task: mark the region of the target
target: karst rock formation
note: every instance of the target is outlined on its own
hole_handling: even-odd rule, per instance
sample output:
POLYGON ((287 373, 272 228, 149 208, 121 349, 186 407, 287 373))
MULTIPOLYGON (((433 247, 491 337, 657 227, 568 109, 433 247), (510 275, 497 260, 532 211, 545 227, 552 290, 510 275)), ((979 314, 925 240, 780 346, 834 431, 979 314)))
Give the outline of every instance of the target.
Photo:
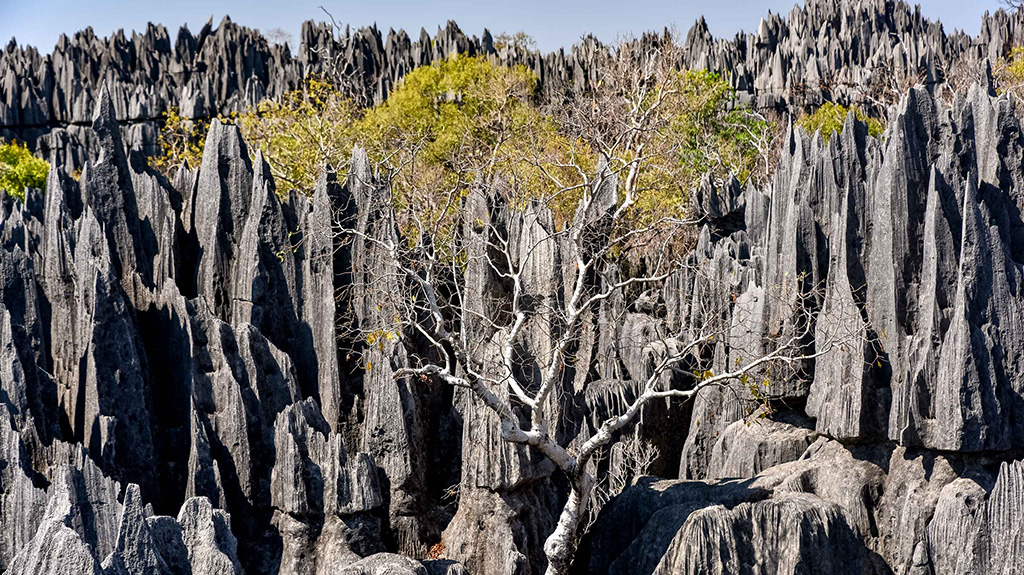
MULTIPOLYGON (((381 214, 385 188, 358 147, 341 177, 326 169, 313 194, 280 194, 264 158, 251 152, 235 126, 212 120, 200 166, 182 166, 173 182, 148 167, 161 113, 176 106, 186 118, 208 118, 279 96, 331 62, 351 72, 350 93, 366 103, 381 101, 403 73, 455 51, 526 64, 538 74, 545 98, 567 98, 593 84, 609 49, 590 37, 567 52, 542 55, 465 35, 452 23, 432 38, 366 29, 339 35, 311 22, 304 27, 298 56, 227 20, 172 39, 162 26, 101 40, 89 30, 61 40, 49 56, 12 43, 0 55, 0 135, 27 140, 52 163, 45 189, 28 189, 24 201, 0 195, 0 574, 539 574, 546 564, 542 547, 566 495, 566 484, 540 454, 502 441, 495 416, 467 391, 393 374, 419 352, 415 338, 389 339, 354 353, 353 329, 385 329, 394 313, 362 287, 388 276, 379 241, 399 234, 381 214)), ((681 66, 727 71, 740 99, 760 108, 792 113, 825 100, 866 102, 872 89, 914 79, 886 110, 888 128, 876 139, 852 116, 832 139, 787 127, 774 179, 767 189, 707 183, 691 195, 703 222, 688 266, 668 280, 657 306, 610 297, 608 312, 590 320, 566 394, 594 376, 613 381, 642 378, 650 365, 623 341, 713 321, 729 328, 712 350, 716 366, 732 365, 799 323, 787 301, 817 310, 807 346, 822 345, 836 327, 859 337, 778 384, 782 402, 768 418, 750 418, 731 398, 748 393, 742 385, 701 395, 692 405, 658 406, 647 434, 663 455, 655 470, 666 479, 642 478, 606 504, 580 545, 573 571, 582 574, 720 573, 957 575, 1024 574, 1024 128, 1011 95, 996 95, 988 62, 1024 40, 1024 15, 986 14, 979 37, 947 32, 902 2, 810 0, 786 16, 768 15, 754 33, 718 41, 700 20, 688 33, 681 66), (941 89, 956 66, 975 71, 966 97, 941 89)), ((501 217, 524 245, 553 224, 546 208, 499 211, 486 191, 475 191, 462 206, 467 238, 479 222, 501 217)), ((602 418, 633 392, 624 384, 559 407, 560 434, 586 434, 590 428, 574 409, 602 418)), ((557 294, 571 272, 562 245, 547 241, 517 262, 557 294)), ((485 265, 465 266, 463 306, 487 316, 487 295, 501 283, 485 265)), ((542 349, 549 319, 537 313, 523 336, 523 347, 542 349)), ((484 341, 494 335, 481 318, 462 327, 484 341)), ((602 193, 614 207, 614 181, 602 193)))

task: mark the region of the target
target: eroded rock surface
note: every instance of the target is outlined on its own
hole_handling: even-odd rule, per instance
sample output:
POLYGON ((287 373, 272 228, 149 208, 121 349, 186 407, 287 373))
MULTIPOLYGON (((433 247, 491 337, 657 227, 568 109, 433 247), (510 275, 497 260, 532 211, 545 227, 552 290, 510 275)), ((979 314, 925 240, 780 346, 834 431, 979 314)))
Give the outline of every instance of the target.
MULTIPOLYGON (((183 166, 172 183, 145 165, 159 113, 175 105, 189 118, 207 117, 279 95, 320 67, 323 49, 338 50, 354 73, 350 92, 366 103, 381 100, 403 73, 455 51, 526 63, 540 75, 544 97, 574 94, 599 80, 593 70, 608 50, 591 38, 567 53, 542 56, 467 37, 452 24, 432 38, 365 30, 334 37, 323 27, 306 25, 298 57, 229 21, 171 39, 163 27, 101 41, 89 31, 62 40, 51 56, 11 45, 0 56, 0 131, 34 139, 54 163, 45 190, 28 190, 25 202, 0 197, 0 571, 5 573, 202 574, 457 573, 536 575, 544 570, 543 542, 566 495, 564 481, 538 452, 502 441, 495 415, 471 394, 417 378, 393 377, 411 358, 432 353, 415 334, 394 332, 395 304, 381 295, 399 291, 401 278, 388 269, 383 244, 404 240, 382 215, 389 193, 360 149, 340 174, 328 169, 310 195, 279 190, 263 156, 251 153, 236 126, 212 122, 201 166, 183 166)), ((740 100, 789 112, 824 99, 861 102, 883 63, 923 80, 890 107, 886 132, 876 139, 852 116, 831 140, 788 127, 772 185, 765 189, 707 180, 690 197, 702 228, 685 265, 660 292, 629 299, 617 292, 588 317, 548 408, 559 442, 580 442, 635 397, 667 332, 692 338, 708 327, 727 335, 699 350, 717 372, 753 359, 793 336, 804 350, 830 351, 750 382, 711 388, 689 405, 651 404, 639 432, 661 452, 651 469, 676 480, 641 479, 605 506, 581 547, 575 570, 590 573, 746 573, 1009 574, 1024 565, 1024 291, 1024 132, 1011 95, 995 95, 983 59, 1020 40, 1022 15, 986 15, 980 37, 946 33, 901 2, 811 2, 730 41, 712 39, 702 20, 687 34, 684 65, 729 71, 740 100), (979 79, 965 96, 948 97, 942 82, 953 65, 970 65, 979 79)), ((549 235, 556 225, 550 210, 536 203, 510 207, 495 189, 473 188, 461 208, 468 255, 459 283, 475 360, 487 365, 508 337, 497 303, 511 286, 484 258, 494 229, 507 236, 515 266, 528 276, 536 308, 513 343, 515 369, 534 377, 550 364, 550 343, 562 327, 550 304, 577 281, 571 248, 549 235)), ((592 192, 598 201, 569 224, 599 240, 619 195, 611 176, 592 192)), ((627 477, 621 444, 598 473, 627 477)), ((591 287, 606 285, 624 273, 613 266, 582 279, 591 287)), ((657 40, 645 35, 630 50, 657 40)), ((693 385, 680 374, 670 384, 693 385)))
MULTIPOLYGON (((72 167, 79 168, 98 151, 101 138, 86 127, 107 83, 115 116, 123 125, 124 142, 148 155, 160 154, 158 135, 161 116, 173 107, 182 118, 201 120, 241 111, 300 87, 307 76, 336 69, 344 80, 343 90, 362 105, 383 101, 405 73, 453 54, 490 55, 505 64, 522 64, 537 74, 544 98, 558 99, 580 93, 600 82, 600 66, 610 58, 613 48, 588 35, 569 49, 544 54, 509 43, 497 47, 490 32, 469 36, 451 21, 431 35, 421 28, 418 35, 375 27, 335 30, 328 24, 309 21, 302 26, 297 52, 225 17, 217 26, 210 20, 196 33, 184 26, 175 33, 161 25, 149 24, 145 30, 99 38, 91 28, 61 38, 48 54, 12 41, 0 53, 0 135, 37 143, 45 156, 58 149, 72 167)), ((784 111, 833 100, 873 107, 891 96, 893 81, 919 80, 931 86, 965 74, 965 68, 987 58, 996 61, 1006 48, 1024 41, 1024 17, 1018 12, 985 14, 977 38, 958 31, 948 31, 905 2, 866 0, 838 3, 825 0, 812 0, 784 14, 767 14, 758 25, 731 38, 714 38, 702 17, 682 37, 682 66, 722 72, 737 91, 737 98, 761 109, 784 111)), ((661 34, 649 33, 621 48, 640 62, 661 39, 661 34)))

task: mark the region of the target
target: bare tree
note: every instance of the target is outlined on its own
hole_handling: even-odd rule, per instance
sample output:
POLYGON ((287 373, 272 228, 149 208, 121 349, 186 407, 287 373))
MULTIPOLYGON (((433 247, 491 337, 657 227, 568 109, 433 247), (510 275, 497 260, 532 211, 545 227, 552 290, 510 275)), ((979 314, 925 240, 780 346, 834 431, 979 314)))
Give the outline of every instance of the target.
POLYGON ((609 473, 609 496, 615 496, 622 492, 630 483, 634 479, 646 474, 654 462, 660 455, 658 448, 643 439, 638 433, 634 432, 623 436, 614 446, 610 453, 611 465, 613 472, 609 473))
MULTIPOLYGON (((627 408, 606 420, 585 438, 559 436, 558 429, 566 372, 577 367, 575 354, 587 320, 597 314, 600 303, 634 288, 658 286, 681 266, 680 262, 668 255, 652 258, 644 272, 622 279, 605 274, 618 247, 631 248, 632 241, 659 232, 662 254, 670 254, 671 230, 667 227, 619 228, 629 200, 618 206, 599 203, 610 197, 600 191, 607 170, 583 201, 576 222, 560 230, 543 225, 547 217, 539 206, 528 206, 516 219, 520 224, 509 226, 496 222, 466 222, 479 230, 457 250, 469 260, 445 258, 427 240, 412 246, 398 238, 359 237, 387 254, 390 279, 380 279, 388 292, 372 292, 396 312, 396 331, 374 337, 394 337, 407 329, 430 343, 429 353, 409 359, 413 365, 397 370, 396 377, 414 377, 468 389, 499 418, 503 440, 539 450, 568 477, 572 490, 555 528, 545 543, 549 574, 564 574, 568 569, 596 480, 590 462, 622 430, 634 424, 646 404, 657 399, 689 400, 707 388, 744 382, 774 366, 786 368, 829 352, 847 334, 818 335, 814 352, 806 348, 807 336, 812 332, 813 318, 798 323, 802 328, 778 339, 770 350, 757 357, 749 357, 724 372, 714 374, 704 352, 716 339, 728 338, 728 326, 709 321, 697 334, 675 333, 656 341, 631 342, 648 350, 652 364, 645 382, 625 382, 639 391, 627 408), (560 243, 575 261, 562 298, 548 292, 552 286, 529 253, 548 251, 551 244, 560 243), (488 269, 510 288, 507 295, 490 301, 487 312, 472 304, 463 287, 474 279, 452 282, 447 279, 458 276, 465 262, 468 274, 488 269), (534 345, 543 340, 548 344, 524 354, 520 344, 538 318, 543 317, 542 337, 529 338, 534 345), (683 375, 690 385, 681 388, 672 385, 672 374, 683 375), (507 231, 530 227, 530 232, 516 238, 507 231), (605 207, 611 209, 596 218, 586 218, 605 207), (532 361, 538 369, 523 369, 532 361), (473 332, 473 324, 487 329, 473 332)), ((393 229, 398 223, 393 211, 385 210, 383 217, 393 229)))
MULTIPOLYGON (((687 265, 683 247, 692 236, 693 222, 675 215, 639 210, 647 195, 660 191, 675 173, 680 147, 671 134, 680 89, 671 56, 658 51, 628 68, 623 67, 606 94, 573 104, 563 121, 582 143, 552 163, 527 146, 509 150, 495 144, 487 154, 473 154, 476 178, 431 192, 444 206, 428 210, 399 209, 388 185, 374 206, 377 234, 353 229, 345 232, 379 256, 376 275, 355 288, 395 322, 392 328, 366 334, 367 342, 407 338, 424 342, 395 373, 395 378, 417 378, 465 389, 494 415, 503 442, 539 452, 567 477, 571 492, 544 546, 549 575, 567 573, 588 514, 597 480, 595 461, 612 442, 638 425, 646 406, 655 400, 687 401, 712 388, 728 388, 742 400, 769 402, 769 377, 800 372, 798 368, 858 335, 837 321, 835 331, 815 325, 816 310, 803 308, 804 298, 781 298, 780 302, 795 302, 786 329, 774 330, 757 350, 716 371, 714 347, 731 336, 727 309, 703 309, 698 321, 650 338, 639 335, 619 344, 644 357, 643 375, 612 381, 590 377, 586 348, 593 345, 597 320, 614 299, 641 299, 656 294, 687 265), (565 415, 573 409, 568 395, 603 386, 629 388, 629 400, 593 426, 568 424, 565 415), (544 194, 518 176, 517 165, 529 166, 547 182, 544 194), (573 200, 575 215, 559 226, 552 213, 567 197, 573 200), (462 229, 452 229, 450 220, 431 215, 452 213, 462 213, 462 229), (588 166, 584 150, 599 156, 598 166, 588 166)), ((415 164, 415 144, 399 166, 378 166, 394 180, 397 172, 415 164)), ((474 172, 463 165, 459 174, 474 172)))
POLYGON ((271 44, 280 45, 291 45, 293 40, 293 35, 278 26, 269 30, 265 35, 267 39, 271 44))

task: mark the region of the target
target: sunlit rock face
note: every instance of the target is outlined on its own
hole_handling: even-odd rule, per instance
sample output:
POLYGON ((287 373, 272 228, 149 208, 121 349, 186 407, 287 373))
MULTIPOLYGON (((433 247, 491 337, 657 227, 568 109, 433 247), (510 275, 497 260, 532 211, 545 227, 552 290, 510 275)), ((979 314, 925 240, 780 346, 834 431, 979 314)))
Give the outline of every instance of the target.
MULTIPOLYGON (((151 23, 145 30, 100 38, 90 29, 62 37, 54 47, 25 47, 12 42, 0 54, 0 137, 15 137, 38 145, 46 158, 54 148, 63 151, 72 169, 79 168, 99 151, 98 135, 87 127, 106 83, 126 144, 148 155, 161 153, 157 138, 162 115, 173 108, 184 119, 207 119, 248 109, 263 100, 296 89, 309 74, 338 69, 347 80, 344 90, 364 106, 383 101, 404 73, 455 53, 492 56, 504 64, 523 64, 538 75, 542 97, 558 100, 584 91, 600 82, 600 65, 609 58, 612 48, 589 35, 567 50, 543 54, 509 44, 497 48, 487 29, 477 38, 450 22, 432 36, 424 30, 412 37, 403 30, 383 32, 375 27, 332 31, 331 25, 305 22, 296 46, 271 43, 257 30, 246 28, 226 18, 214 27, 212 20, 195 33, 184 27, 175 32, 151 23)), ((983 17, 980 35, 975 38, 958 31, 948 32, 916 8, 902 2, 867 0, 844 2, 813 0, 793 8, 788 15, 768 14, 756 24, 752 13, 748 31, 731 38, 714 38, 702 17, 685 34, 680 64, 691 69, 706 69, 722 73, 737 91, 737 99, 761 109, 783 111, 816 105, 826 100, 857 103, 872 110, 892 95, 893 85, 934 84, 961 73, 958 62, 996 61, 1007 47, 1024 42, 1024 14, 999 12, 983 17)), ((658 34, 646 34, 620 48, 640 61, 660 39, 658 34)))
MULTIPOLYGON (((182 167, 173 183, 147 166, 160 114, 174 105, 192 119, 237 110, 296 87, 305 74, 322 69, 323 48, 335 49, 354 73, 348 90, 365 104, 381 101, 403 73, 456 51, 524 63, 539 74, 543 98, 571 96, 594 84, 607 48, 590 38, 566 53, 544 55, 494 48, 490 36, 466 37, 454 24, 417 40, 367 29, 337 37, 316 24, 304 27, 298 55, 226 20, 195 35, 151 26, 144 34, 98 39, 89 31, 62 40, 50 55, 10 45, 0 56, 0 134, 32 140, 54 163, 45 189, 0 201, 0 572, 129 574, 542 573, 547 563, 542 546, 566 497, 565 481, 539 453, 503 442, 495 415, 469 393, 394 373, 430 350, 410 336, 363 347, 351 330, 387 330, 395 310, 377 294, 400 291, 382 250, 400 234, 382 215, 388 192, 358 148, 342 178, 327 170, 311 195, 281 193, 262 154, 251 154, 237 127, 212 121, 200 166, 182 167)), ((851 116, 832 139, 787 128, 772 184, 765 189, 708 181, 690 195, 702 226, 685 266, 650 302, 611 298, 586 323, 575 353, 581 365, 558 381, 561 401, 549 406, 561 440, 581 439, 633 397, 651 367, 637 342, 668 331, 691 337, 709 321, 728 334, 709 349, 716 371, 768 352, 781 335, 803 333, 803 349, 825 349, 839 337, 844 344, 774 380, 772 411, 747 412, 745 386, 710 389, 689 406, 661 405, 645 416, 646 433, 661 451, 660 480, 644 477, 606 505, 581 543, 573 571, 584 573, 849 573, 948 574, 1017 573, 1024 561, 1024 137, 1012 96, 994 94, 985 60, 1024 40, 1021 15, 987 15, 978 38, 949 34, 901 2, 811 2, 732 40, 714 40, 702 20, 686 35, 683 66, 727 71, 740 99, 762 109, 793 112, 827 98, 870 105, 854 87, 891 85, 877 74, 879 63, 921 82, 893 99, 884 135, 875 139, 851 116), (941 84, 954 63, 978 71, 967 96, 950 96, 941 84)), ((538 204, 511 211, 491 190, 472 190, 460 208, 469 251, 487 249, 480 222, 506 229, 540 302, 555 301, 575 279, 569 246, 548 240, 553 214, 538 204)), ((463 324, 484 360, 499 339, 491 297, 510 289, 499 273, 471 257, 461 273, 463 324)), ((524 372, 543 370, 558 319, 538 311, 520 334, 524 372)), ((614 180, 582 219, 593 224, 616 205, 614 180)), ((642 53, 647 37, 626 48, 642 53)))

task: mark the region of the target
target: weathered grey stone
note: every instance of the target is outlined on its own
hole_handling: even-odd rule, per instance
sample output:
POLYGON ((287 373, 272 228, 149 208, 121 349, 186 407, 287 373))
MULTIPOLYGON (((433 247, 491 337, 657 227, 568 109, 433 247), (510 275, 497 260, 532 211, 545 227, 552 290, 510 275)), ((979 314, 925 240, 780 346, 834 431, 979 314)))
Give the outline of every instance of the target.
POLYGON ((959 566, 957 572, 1020 573, 1024 560, 1024 502, 1022 482, 1024 482, 1024 461, 1014 461, 1001 463, 995 483, 987 499, 984 513, 980 518, 973 544, 973 561, 964 562, 972 566, 962 570, 959 566))
POLYGON ((776 465, 799 459, 816 437, 812 424, 809 420, 796 416, 784 414, 779 416, 753 417, 735 422, 726 427, 713 447, 707 474, 707 478, 720 478, 733 477, 746 478, 753 477, 762 471, 776 465))
POLYGON ((544 563, 542 547, 545 534, 554 528, 555 519, 548 510, 555 506, 554 494, 541 485, 529 486, 508 493, 486 489, 467 489, 460 493, 460 505, 456 514, 445 530, 441 540, 445 545, 445 556, 460 561, 470 573, 500 572, 503 568, 513 572, 535 573, 536 566, 544 563))
POLYGON ((972 479, 960 478, 949 483, 940 491, 931 520, 928 525, 927 541, 931 567, 935 573, 963 573, 967 571, 973 553, 970 548, 964 546, 964 541, 970 541, 976 532, 986 496, 985 489, 972 479))
POLYGON ((349 515, 373 510, 384 503, 377 481, 376 470, 371 459, 365 454, 358 454, 350 460, 346 454, 339 435, 331 432, 314 402, 307 400, 292 405, 280 414, 275 425, 275 442, 276 457, 271 480, 271 496, 274 507, 299 518, 315 515, 321 517, 326 513, 349 515))
POLYGON ((27 545, 14 559, 5 573, 12 575, 41 575, 45 574, 68 575, 102 575, 103 571, 92 553, 92 548, 72 529, 57 519, 44 519, 32 540, 27 545))
POLYGON ((359 450, 368 453, 382 469, 390 482, 389 508, 393 527, 399 534, 400 550, 409 554, 425 554, 428 546, 416 515, 424 508, 426 443, 417 402, 416 382, 410 378, 395 379, 395 370, 408 364, 405 339, 393 329, 400 308, 386 294, 400 293, 400 278, 388 266, 388 254, 382 243, 399 241, 398 232, 380 212, 386 208, 387 191, 374 179, 366 152, 358 147, 353 151, 352 161, 346 186, 358 209, 357 234, 352 241, 352 283, 355 287, 352 304, 361 332, 377 334, 373 344, 362 349, 363 389, 365 395, 364 416, 359 450))
MULTIPOLYGON (((133 37, 98 38, 90 31, 62 40, 49 57, 13 44, 0 53, 0 135, 31 140, 54 161, 45 192, 28 189, 25 202, 0 197, 0 475, 0 569, 26 572, 113 572, 333 574, 369 555, 394 550, 422 557, 438 542, 471 573, 541 572, 542 544, 564 495, 560 478, 538 452, 505 443, 492 413, 469 394, 427 381, 394 379, 395 370, 431 352, 415 334, 392 333, 396 308, 381 297, 406 287, 375 240, 406 241, 381 216, 389 196, 358 149, 344 187, 327 170, 310 199, 299 190, 281 196, 262 156, 252 161, 236 127, 213 122, 200 169, 181 166, 173 185, 143 164, 143 155, 156 151, 156 118, 170 105, 195 118, 236 110, 292 89, 337 53, 349 79, 341 88, 363 105, 384 99, 404 73, 455 52, 493 55, 500 63, 523 63, 539 75, 541 100, 579 95, 601 81, 599 65, 611 52, 591 37, 568 52, 545 55, 466 36, 451 23, 432 38, 305 26, 298 56, 227 20, 172 40, 159 25, 133 37), (364 333, 391 335, 367 347, 364 333), (83 166, 81 185, 65 173, 83 166), (130 485, 121 504, 116 480, 130 485)), ((683 268, 659 292, 616 294, 584 319, 550 410, 557 440, 576 445, 633 398, 658 354, 711 328, 724 336, 695 352, 716 374, 770 351, 787 337, 799 336, 800 351, 824 352, 839 331, 839 349, 770 372, 769 385, 755 395, 739 383, 707 390, 692 404, 656 402, 633 431, 662 450, 655 472, 691 478, 742 476, 747 480, 658 484, 643 479, 606 507, 579 556, 587 572, 744 571, 754 564, 782 574, 804 569, 930 575, 1014 572, 1024 562, 1019 453, 1024 437, 1022 274, 1024 270, 1024 133, 1011 96, 997 96, 986 63, 969 93, 946 98, 945 75, 1024 40, 1021 14, 988 14, 977 39, 943 30, 902 3, 808 1, 785 17, 769 14, 756 32, 716 41, 701 19, 687 35, 680 65, 728 72, 738 102, 795 115, 827 99, 889 114, 885 135, 874 139, 852 114, 832 138, 787 128, 771 189, 708 180, 690 196, 705 224, 683 268), (887 111, 862 95, 900 81, 920 73, 922 82, 887 111), (788 423, 749 417, 761 400, 796 417, 788 423)), ((499 179, 471 190, 462 209, 467 264, 455 280, 467 314, 454 325, 477 344, 472 360, 495 365, 509 284, 485 262, 487 223, 507 237, 530 287, 528 324, 514 345, 516 375, 533 382, 549 363, 551 343, 564 327, 554 309, 576 279, 575 257, 542 204, 503 205, 499 179)), ((617 181, 601 162, 592 204, 567 227, 599 245, 617 201, 617 181)), ((665 39, 652 33, 619 48, 637 63, 665 39)), ((594 290, 629 272, 612 264, 583 280, 594 290)), ((376 556, 357 569, 394 568, 396 559, 376 556)), ((613 454, 608 473, 628 476, 613 454)), ((693 385, 681 372, 665 383, 693 385)))
POLYGON ((11 252, 0 248, 0 400, 9 404, 11 413, 16 419, 18 429, 32 433, 46 445, 59 433, 57 418, 57 388, 48 371, 50 361, 47 349, 49 337, 44 314, 47 304, 42 289, 38 286, 34 264, 18 245, 11 252))
POLYGON ((104 575, 161 575, 168 572, 168 568, 158 551, 158 547, 147 523, 141 500, 141 493, 137 485, 131 483, 125 491, 117 539, 113 552, 103 562, 104 575))
POLYGON ((41 486, 36 485, 35 474, 31 467, 26 450, 6 404, 0 403, 0 459, 4 464, 0 469, 0 521, 5 527, 0 537, 0 570, 6 570, 17 553, 29 544, 36 532, 46 507, 47 497, 41 486))
POLYGON ((338 310, 337 289, 343 289, 350 279, 351 265, 349 250, 345 237, 339 237, 340 229, 352 225, 355 206, 346 189, 339 184, 336 175, 331 168, 326 166, 318 181, 309 212, 303 243, 305 257, 302 261, 302 273, 304 284, 302 319, 310 326, 318 377, 316 384, 317 395, 325 418, 333 431, 340 431, 345 414, 337 328, 339 321, 343 321, 345 310, 338 310))
POLYGON ((167 516, 146 517, 146 522, 153 540, 154 549, 164 561, 168 572, 174 575, 187 575, 192 572, 192 567, 189 561, 189 551, 185 544, 182 536, 183 532, 182 525, 177 522, 176 518, 167 516))
MULTIPOLYGON (((149 154, 160 153, 154 120, 174 105, 185 118, 206 118, 243 110, 267 97, 275 98, 301 84, 303 77, 336 69, 348 71, 340 88, 362 105, 383 101, 403 75, 418 66, 448 57, 452 52, 468 55, 488 54, 504 64, 521 64, 538 74, 541 94, 550 99, 583 92, 601 82, 601 65, 611 58, 612 49, 588 35, 570 49, 545 54, 509 44, 499 48, 485 29, 480 37, 468 36, 451 21, 431 36, 424 29, 416 39, 401 30, 385 33, 374 27, 341 33, 327 24, 304 23, 295 55, 286 45, 268 41, 258 32, 225 20, 215 27, 212 20, 197 33, 181 28, 175 38, 165 27, 153 24, 129 37, 121 31, 99 39, 91 29, 62 37, 52 51, 12 45, 0 55, 0 131, 46 148, 63 150, 70 164, 78 168, 97 144, 70 122, 87 122, 105 82, 118 120, 126 122, 125 141, 149 154), (75 134, 76 138, 61 138, 58 134, 75 134)), ((697 20, 685 36, 682 67, 722 72, 737 91, 737 101, 772 109, 809 107, 830 99, 883 108, 867 96, 890 90, 890 78, 917 79, 934 86, 963 63, 972 64, 983 58, 999 59, 1006 46, 1017 45, 1024 35, 1019 14, 1000 11, 983 16, 980 34, 973 38, 960 31, 947 31, 908 4, 896 2, 883 9, 867 1, 844 3, 813 1, 794 7, 788 15, 768 14, 757 29, 731 38, 713 38, 704 19, 697 20)), ((645 34, 620 49, 640 61, 664 39, 662 34, 645 34)))
POLYGON ((768 490, 750 487, 749 483, 731 480, 714 483, 699 481, 673 482, 644 476, 610 502, 602 511, 591 532, 581 544, 578 561, 587 573, 631 572, 650 573, 660 560, 671 541, 693 512, 711 505, 722 505, 731 508, 740 503, 761 500, 768 496, 768 490))
MULTIPOLYGON (((756 564, 779 574, 793 574, 819 570, 830 573, 864 574, 868 567, 867 551, 840 507, 809 495, 790 493, 753 503, 743 503, 730 510, 722 506, 707 507, 692 513, 672 541, 651 574, 723 572, 743 573, 756 564)), ((614 563, 611 572, 618 572, 614 563)))
POLYGON ((148 285, 152 283, 152 271, 151 262, 153 246, 146 246, 139 220, 139 212, 127 158, 123 145, 114 107, 107 87, 104 83, 99 93, 92 127, 99 143, 99 157, 83 173, 82 181, 83 199, 100 223, 109 246, 110 259, 115 274, 129 285, 135 280, 134 274, 138 274, 138 279, 148 285))
POLYGON ((338 573, 345 575, 427 575, 427 570, 420 562, 410 558, 387 553, 379 553, 362 559, 343 569, 338 573))
POLYGON ((327 516, 316 543, 316 575, 331 575, 365 557, 386 551, 381 540, 381 521, 375 517, 362 515, 342 517, 333 514, 327 516))
POLYGON ((91 461, 84 461, 84 468, 79 470, 64 464, 57 469, 47 494, 48 500, 38 528, 30 540, 22 545, 8 566, 6 573, 26 574, 62 573, 103 573, 94 552, 109 552, 113 547, 116 534, 115 521, 119 506, 116 499, 118 486, 104 479, 91 461))
POLYGON ((193 575, 209 575, 238 574, 242 573, 236 556, 237 542, 231 532, 229 518, 223 511, 213 509, 208 499, 200 497, 187 500, 183 506, 176 520, 181 526, 181 535, 183 543, 188 552, 188 558, 193 575))
POLYGON ((193 198, 192 226, 199 243, 203 247, 197 270, 197 291, 205 298, 210 309, 224 321, 231 318, 232 271, 239 254, 239 246, 248 214, 253 182, 253 170, 246 147, 236 126, 226 125, 214 119, 207 136, 195 194, 193 198))

